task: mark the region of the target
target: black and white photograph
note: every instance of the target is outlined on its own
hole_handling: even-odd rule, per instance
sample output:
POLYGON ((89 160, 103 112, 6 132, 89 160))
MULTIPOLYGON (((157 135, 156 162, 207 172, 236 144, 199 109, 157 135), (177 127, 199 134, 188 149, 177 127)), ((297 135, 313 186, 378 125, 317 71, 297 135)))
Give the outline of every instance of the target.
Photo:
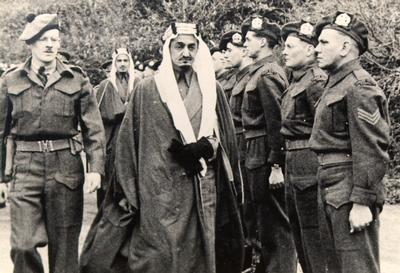
POLYGON ((0 0, 0 273, 399 273, 400 267, 400 1, 393 0, 0 0))

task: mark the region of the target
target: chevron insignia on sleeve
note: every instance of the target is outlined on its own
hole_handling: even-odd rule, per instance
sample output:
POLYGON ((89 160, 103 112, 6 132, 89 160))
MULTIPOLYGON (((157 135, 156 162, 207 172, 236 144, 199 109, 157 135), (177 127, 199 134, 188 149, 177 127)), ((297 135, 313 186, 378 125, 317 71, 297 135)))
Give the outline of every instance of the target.
POLYGON ((373 125, 377 124, 381 117, 380 114, 379 109, 378 109, 373 113, 372 114, 362 109, 358 108, 357 107, 358 117, 359 119, 363 120, 368 123, 372 125, 373 125))

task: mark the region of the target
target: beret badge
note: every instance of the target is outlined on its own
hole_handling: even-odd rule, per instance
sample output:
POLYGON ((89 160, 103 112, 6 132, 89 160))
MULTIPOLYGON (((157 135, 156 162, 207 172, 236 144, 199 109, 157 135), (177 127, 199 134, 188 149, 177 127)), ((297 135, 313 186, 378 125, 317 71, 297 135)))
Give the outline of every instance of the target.
POLYGON ((262 24, 263 22, 261 18, 257 17, 253 19, 251 23, 251 28, 257 30, 261 30, 262 28, 262 24))
POLYGON ((343 14, 338 15, 336 18, 334 23, 339 26, 346 27, 348 27, 351 21, 351 17, 346 13, 341 13, 343 14))
POLYGON ((232 42, 238 44, 236 43, 241 43, 242 39, 242 37, 239 33, 235 33, 232 37, 232 42))
POLYGON ((300 34, 310 37, 308 36, 312 36, 314 29, 314 27, 309 23, 303 23, 300 27, 299 35, 300 34))

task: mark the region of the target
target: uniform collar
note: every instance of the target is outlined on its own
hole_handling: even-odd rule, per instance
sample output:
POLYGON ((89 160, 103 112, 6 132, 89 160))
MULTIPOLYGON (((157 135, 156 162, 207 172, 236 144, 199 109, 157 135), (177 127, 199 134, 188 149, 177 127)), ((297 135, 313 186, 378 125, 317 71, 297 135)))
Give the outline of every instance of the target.
POLYGON ((306 74, 309 69, 317 65, 316 64, 315 62, 311 62, 305 65, 300 68, 291 71, 290 77, 291 81, 297 82, 306 74))
POLYGON ((257 70, 261 67, 267 63, 271 63, 276 61, 276 60, 273 54, 270 55, 265 57, 253 63, 249 69, 249 72, 250 74, 257 70))
POLYGON ((348 62, 337 68, 329 73, 329 78, 326 85, 327 87, 331 87, 333 86, 353 71, 358 69, 362 67, 361 66, 358 59, 356 59, 348 62))
POLYGON ((250 70, 252 66, 252 64, 250 64, 246 66, 240 70, 237 74, 236 79, 238 83, 250 70))
MULTIPOLYGON (((63 63, 60 60, 56 59, 56 71, 61 75, 66 75, 72 77, 73 77, 73 73, 71 69, 63 63)), ((32 57, 30 57, 17 69, 21 71, 21 75, 31 75, 31 73, 36 73, 32 70, 31 65, 31 63, 32 57)))

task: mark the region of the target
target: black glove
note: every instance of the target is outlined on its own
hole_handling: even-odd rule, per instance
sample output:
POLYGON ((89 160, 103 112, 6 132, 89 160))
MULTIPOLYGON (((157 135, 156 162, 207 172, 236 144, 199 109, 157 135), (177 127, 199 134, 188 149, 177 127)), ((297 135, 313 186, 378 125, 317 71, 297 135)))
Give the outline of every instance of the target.
POLYGON ((201 158, 208 159, 212 157, 214 153, 213 147, 209 141, 203 136, 198 142, 184 145, 179 141, 177 139, 173 139, 171 144, 168 150, 172 155, 172 156, 185 170, 188 175, 193 175, 200 172, 203 169, 199 160, 201 158))

